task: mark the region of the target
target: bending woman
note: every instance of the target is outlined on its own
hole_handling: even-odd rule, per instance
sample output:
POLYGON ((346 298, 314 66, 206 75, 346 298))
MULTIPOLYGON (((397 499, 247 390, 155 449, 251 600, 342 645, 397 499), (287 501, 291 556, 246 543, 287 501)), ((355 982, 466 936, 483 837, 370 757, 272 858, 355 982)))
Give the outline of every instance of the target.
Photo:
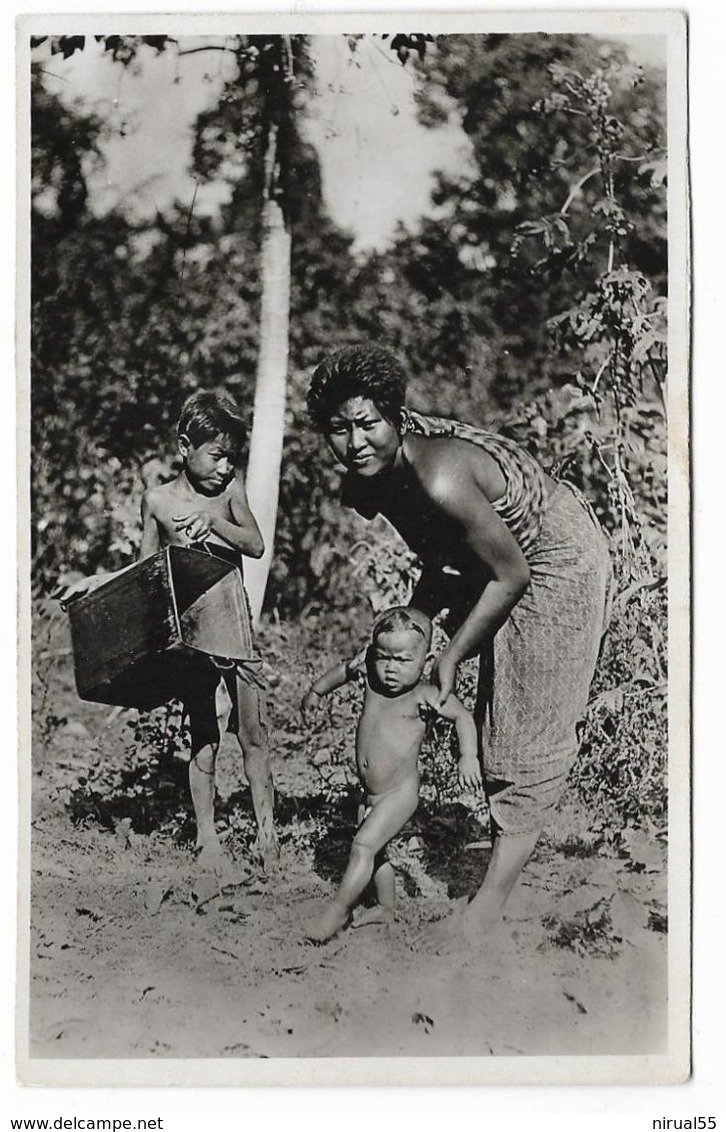
POLYGON ((562 794, 578 749, 577 726, 584 714, 604 626, 611 570, 605 537, 589 505, 573 486, 552 480, 529 454, 506 438, 459 422, 423 416, 404 408, 406 376, 395 355, 375 345, 345 348, 326 358, 315 370, 308 395, 308 412, 345 472, 342 499, 366 518, 383 515, 418 556, 424 567, 411 604, 432 616, 446 608, 449 642, 434 662, 441 703, 454 691, 458 665, 468 657, 480 657, 476 712, 481 738, 481 757, 494 834, 494 848, 484 881, 458 923, 446 924, 475 938, 498 923, 512 888, 562 794))

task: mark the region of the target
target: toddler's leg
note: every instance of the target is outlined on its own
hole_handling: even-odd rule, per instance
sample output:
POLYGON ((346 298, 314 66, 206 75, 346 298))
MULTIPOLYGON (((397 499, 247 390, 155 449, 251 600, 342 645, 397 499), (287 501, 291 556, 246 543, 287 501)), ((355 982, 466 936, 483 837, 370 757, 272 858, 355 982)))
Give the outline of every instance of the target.
POLYGON ((258 832, 258 846, 265 869, 272 867, 279 857, 279 853, 273 818, 274 794, 266 729, 262 722, 260 692, 235 676, 234 689, 237 711, 236 732, 243 754, 245 773, 249 782, 258 832))
POLYGON ((393 921, 395 913, 395 873, 393 867, 387 858, 384 851, 376 857, 372 881, 376 896, 377 903, 371 907, 361 909, 356 915, 353 925, 356 929, 371 924, 389 923, 393 921))
POLYGON ((352 909, 372 879, 378 854, 414 813, 418 803, 418 781, 412 778, 397 789, 379 797, 374 801, 370 812, 359 828, 352 846, 348 864, 336 896, 325 908, 320 918, 308 933, 308 938, 320 942, 329 938, 348 923, 352 909))

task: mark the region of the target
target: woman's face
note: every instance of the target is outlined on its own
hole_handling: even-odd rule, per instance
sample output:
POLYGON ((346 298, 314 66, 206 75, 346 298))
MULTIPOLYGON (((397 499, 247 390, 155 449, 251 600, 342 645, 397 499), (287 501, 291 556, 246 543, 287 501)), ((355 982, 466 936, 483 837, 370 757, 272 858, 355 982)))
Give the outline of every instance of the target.
POLYGON ((362 396, 355 396, 343 402, 331 416, 326 433, 326 438, 336 458, 344 467, 360 476, 371 477, 391 468, 394 464, 400 448, 401 439, 397 428, 381 415, 374 402, 362 396))

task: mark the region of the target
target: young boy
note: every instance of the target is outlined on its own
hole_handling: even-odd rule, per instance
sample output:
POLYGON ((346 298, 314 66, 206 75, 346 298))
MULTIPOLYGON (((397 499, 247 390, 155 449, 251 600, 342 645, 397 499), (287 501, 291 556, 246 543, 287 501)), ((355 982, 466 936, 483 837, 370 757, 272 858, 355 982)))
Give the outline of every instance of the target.
MULTIPOLYGON (((173 481, 147 490, 140 501, 143 527, 139 556, 141 560, 170 544, 197 547, 234 562, 242 572, 242 554, 259 559, 263 552, 263 540, 249 505, 238 464, 247 433, 232 398, 223 391, 199 391, 185 400, 178 423, 178 444, 184 465, 173 481)), ((258 828, 258 849, 266 869, 276 860, 278 852, 273 823, 273 789, 260 692, 234 669, 218 669, 210 660, 191 671, 181 692, 191 732, 190 789, 197 827, 197 844, 200 865, 223 871, 225 863, 214 822, 215 766, 220 740, 215 693, 223 677, 233 704, 227 729, 235 732, 241 748, 258 828)), ((65 593, 64 600, 92 589, 109 577, 105 575, 82 580, 65 593)))
POLYGON ((427 717, 433 712, 455 723, 459 746, 459 781, 467 787, 482 785, 477 752, 477 737, 474 719, 455 696, 450 695, 443 706, 438 707, 439 689, 421 680, 431 640, 432 624, 427 616, 412 608, 396 607, 379 616, 374 625, 370 647, 352 660, 339 663, 316 680, 303 698, 302 708, 304 720, 318 698, 354 679, 362 679, 365 688, 363 706, 356 733, 356 766, 366 794, 345 874, 334 898, 328 902, 306 934, 314 942, 324 942, 350 923, 352 910, 372 880, 378 906, 356 917, 355 927, 372 922, 390 922, 394 916, 395 878, 392 866, 385 856, 385 846, 402 828, 417 809, 419 784, 418 757, 424 736, 427 717))

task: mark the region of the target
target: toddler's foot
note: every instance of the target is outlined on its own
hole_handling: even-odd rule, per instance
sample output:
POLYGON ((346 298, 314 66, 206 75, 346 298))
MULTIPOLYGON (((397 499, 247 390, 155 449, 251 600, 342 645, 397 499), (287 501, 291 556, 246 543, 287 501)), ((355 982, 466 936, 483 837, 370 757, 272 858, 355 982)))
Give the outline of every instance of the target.
POLYGON ((331 900, 326 904, 317 918, 310 923, 305 933, 305 939, 315 943, 322 943, 333 937, 338 932, 350 924, 350 915, 347 909, 331 900))
POLYGON ((357 911, 354 917, 352 924, 353 928, 360 928, 372 924, 383 924, 390 925, 394 920, 394 910, 380 905, 375 905, 368 908, 363 908, 357 911))

